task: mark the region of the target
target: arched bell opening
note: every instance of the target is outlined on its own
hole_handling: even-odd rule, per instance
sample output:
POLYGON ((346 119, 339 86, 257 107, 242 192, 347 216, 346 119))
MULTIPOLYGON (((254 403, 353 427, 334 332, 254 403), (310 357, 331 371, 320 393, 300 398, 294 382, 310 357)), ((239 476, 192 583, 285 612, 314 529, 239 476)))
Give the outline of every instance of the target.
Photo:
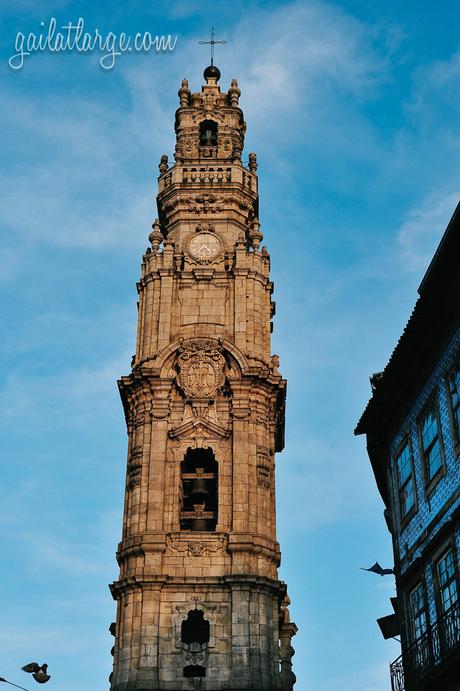
POLYGON ((200 146, 217 146, 217 139, 218 127, 217 123, 211 120, 206 120, 200 123, 199 133, 200 139, 200 146))
POLYGON ((181 529, 195 531, 214 531, 216 527, 218 514, 218 465, 211 449, 193 449, 189 448, 181 464, 182 504, 180 518, 181 529))

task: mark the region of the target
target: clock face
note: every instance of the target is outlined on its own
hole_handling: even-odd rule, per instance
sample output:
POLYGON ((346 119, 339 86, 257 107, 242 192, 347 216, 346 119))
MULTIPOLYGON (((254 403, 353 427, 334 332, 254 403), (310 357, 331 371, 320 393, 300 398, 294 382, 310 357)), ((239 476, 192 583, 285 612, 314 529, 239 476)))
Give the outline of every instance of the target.
POLYGON ((195 260, 201 263, 208 263, 215 259, 221 253, 221 243, 219 239, 216 235, 206 232, 201 232, 191 238, 188 243, 188 252, 195 260))

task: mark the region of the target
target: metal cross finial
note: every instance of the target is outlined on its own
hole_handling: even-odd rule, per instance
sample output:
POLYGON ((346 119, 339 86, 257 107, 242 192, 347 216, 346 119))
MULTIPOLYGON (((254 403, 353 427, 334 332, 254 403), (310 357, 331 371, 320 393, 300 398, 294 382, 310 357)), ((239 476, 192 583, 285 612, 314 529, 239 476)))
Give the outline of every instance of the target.
POLYGON ((211 40, 209 41, 199 41, 199 44, 202 45, 209 44, 211 47, 211 66, 213 66, 214 50, 215 43, 216 44, 225 44, 228 42, 224 40, 218 41, 215 40, 215 38, 214 27, 212 27, 210 36, 211 40))

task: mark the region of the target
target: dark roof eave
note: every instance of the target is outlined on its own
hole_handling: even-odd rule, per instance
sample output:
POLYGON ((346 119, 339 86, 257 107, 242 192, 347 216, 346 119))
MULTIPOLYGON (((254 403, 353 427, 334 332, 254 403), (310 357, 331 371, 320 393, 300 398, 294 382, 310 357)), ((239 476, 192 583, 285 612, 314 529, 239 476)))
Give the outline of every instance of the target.
MULTIPOLYGON (((425 355, 432 356, 436 345, 440 341, 439 332, 433 328, 434 320, 440 321, 441 317, 449 319, 454 327, 459 322, 455 310, 444 310, 449 296, 445 288, 452 276, 458 281, 458 258, 460 254, 460 204, 458 204, 419 288, 420 296, 415 305, 414 309, 381 377, 354 431, 355 435, 366 433, 374 434, 377 428, 381 428, 388 412, 393 416, 395 405, 410 390, 413 394, 414 381, 408 388, 407 376, 416 361, 420 362, 425 355)), ((420 376, 415 378, 420 382, 420 376)))

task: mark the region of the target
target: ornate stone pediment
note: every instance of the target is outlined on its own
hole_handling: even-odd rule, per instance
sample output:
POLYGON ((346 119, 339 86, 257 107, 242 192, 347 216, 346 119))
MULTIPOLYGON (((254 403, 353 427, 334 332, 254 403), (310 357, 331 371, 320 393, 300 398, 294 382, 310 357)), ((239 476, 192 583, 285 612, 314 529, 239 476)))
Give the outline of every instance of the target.
POLYGON ((219 425, 206 418, 200 417, 184 423, 175 428, 170 429, 169 436, 173 438, 186 437, 199 441, 198 446, 203 446, 208 439, 225 438, 230 434, 230 429, 219 425))

